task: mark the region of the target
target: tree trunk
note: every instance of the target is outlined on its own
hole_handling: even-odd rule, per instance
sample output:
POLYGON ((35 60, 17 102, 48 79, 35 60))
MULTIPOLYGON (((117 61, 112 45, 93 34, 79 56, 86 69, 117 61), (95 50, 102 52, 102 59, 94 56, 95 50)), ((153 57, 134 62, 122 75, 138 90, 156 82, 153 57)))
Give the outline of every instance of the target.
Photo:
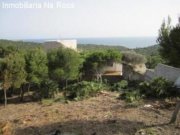
POLYGON ((178 101, 176 105, 175 111, 174 111, 170 121, 170 125, 172 123, 175 123, 178 115, 178 113, 180 109, 180 101, 178 101))
POLYGON ((22 87, 19 89, 21 89, 20 94, 20 101, 22 102, 24 98, 24 91, 22 87))
POLYGON ((66 80, 66 89, 68 86, 68 80, 66 80))
POLYGON ((98 82, 99 81, 99 77, 97 73, 96 75, 96 81, 98 82))
POLYGON ((6 108, 7 104, 7 98, 6 89, 4 89, 4 105, 6 108))
POLYGON ((30 95, 29 91, 30 91, 31 84, 29 82, 28 87, 28 95, 30 95))
POLYGON ((102 75, 100 74, 99 73, 100 83, 102 83, 102 75))

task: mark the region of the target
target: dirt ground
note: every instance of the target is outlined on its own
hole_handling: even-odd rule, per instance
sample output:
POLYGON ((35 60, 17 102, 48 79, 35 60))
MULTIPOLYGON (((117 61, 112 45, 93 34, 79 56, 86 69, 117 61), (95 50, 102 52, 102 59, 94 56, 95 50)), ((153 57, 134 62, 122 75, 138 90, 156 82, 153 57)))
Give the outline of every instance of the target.
POLYGON ((110 92, 104 92, 95 97, 90 98, 82 101, 63 103, 54 103, 51 105, 45 105, 37 102, 31 103, 13 104, 9 104, 5 109, 2 104, 0 107, 0 134, 7 135, 72 135, 180 135, 180 127, 179 118, 176 124, 171 125, 167 125, 170 119, 172 113, 174 109, 174 105, 169 105, 162 101, 146 101, 138 107, 129 107, 124 101, 117 99, 118 94, 110 92))

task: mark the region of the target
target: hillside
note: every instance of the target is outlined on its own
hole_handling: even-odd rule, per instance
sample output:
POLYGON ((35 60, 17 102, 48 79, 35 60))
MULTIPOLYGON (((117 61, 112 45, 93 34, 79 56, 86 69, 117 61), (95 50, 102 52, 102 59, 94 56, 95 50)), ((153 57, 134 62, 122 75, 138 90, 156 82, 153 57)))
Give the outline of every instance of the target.
POLYGON ((27 48, 37 47, 41 47, 41 43, 29 42, 19 41, 5 40, 0 40, 0 47, 4 47, 13 46, 18 48, 22 48, 20 49, 24 48, 28 49, 27 48))
POLYGON ((123 46, 116 46, 102 45, 88 44, 78 44, 77 46, 78 50, 89 51, 94 51, 103 50, 110 49, 114 49, 122 51, 126 51, 129 50, 129 49, 123 46))
POLYGON ((143 48, 137 48, 133 50, 136 52, 147 56, 154 55, 158 55, 159 51, 158 53, 159 46, 158 45, 154 45, 152 46, 151 46, 143 48))
POLYGON ((147 47, 142 48, 130 49, 126 47, 122 46, 114 46, 102 45, 88 44, 84 45, 86 44, 78 44, 77 46, 78 50, 83 51, 81 50, 86 51, 95 51, 102 50, 111 49, 115 49, 121 51, 129 51, 131 50, 146 56, 154 55, 158 55, 159 51, 158 53, 158 47, 159 49, 158 45, 155 45, 147 47))
MULTIPOLYGON (((121 51, 124 51, 133 50, 138 53, 148 56, 153 55, 157 55, 158 53, 158 47, 159 49, 158 45, 155 45, 143 48, 130 49, 126 47, 122 46, 115 46, 103 45, 87 44, 78 44, 77 47, 78 50, 83 51, 81 50, 86 51, 96 51, 109 49, 113 49, 121 51)), ((39 43, 31 42, 18 41, 4 40, 0 40, 0 47, 14 46, 15 47, 22 48, 26 49, 34 47, 44 47, 46 51, 47 50, 54 48, 60 47, 61 45, 57 44, 59 45, 52 45, 39 43)))

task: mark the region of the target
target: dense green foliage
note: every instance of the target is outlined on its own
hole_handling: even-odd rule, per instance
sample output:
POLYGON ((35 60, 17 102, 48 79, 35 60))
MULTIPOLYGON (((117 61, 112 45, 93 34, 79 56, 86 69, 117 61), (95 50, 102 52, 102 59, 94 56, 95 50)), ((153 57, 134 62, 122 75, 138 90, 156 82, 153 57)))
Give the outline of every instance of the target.
POLYGON ((61 48, 48 52, 48 59, 49 75, 51 79, 57 81, 57 82, 65 80, 73 80, 78 78, 79 76, 79 71, 81 63, 80 55, 75 51, 71 49, 61 47, 61 48))
POLYGON ((82 51, 87 53, 88 52, 102 51, 111 49, 119 51, 126 51, 131 50, 127 48, 122 46, 114 46, 102 45, 88 44, 78 44, 77 47, 79 51, 82 51))
MULTIPOLYGON (((30 90, 34 89, 33 91, 38 94, 39 94, 41 98, 49 98, 54 97, 54 95, 57 91, 60 85, 59 80, 63 81, 72 80, 78 79, 79 75, 79 70, 82 62, 82 58, 80 56, 76 51, 62 47, 56 50, 52 50, 48 53, 40 47, 40 44, 29 43, 18 41, 13 41, 1 40, 0 43, 0 91, 4 90, 3 94, 4 92, 5 105, 7 101, 7 97, 6 92, 13 94, 16 89, 20 96, 20 100, 22 101, 25 93, 30 90), (50 77, 53 80, 49 80, 50 77), (32 87, 32 89, 29 88, 32 87)), ((0 95, 1 99, 3 97, 0 95)))
POLYGON ((57 94, 59 90, 58 82, 57 84, 55 81, 49 80, 45 80, 41 83, 41 87, 40 92, 41 98, 54 98, 55 96, 55 94, 57 94))
POLYGON ((36 47, 42 47, 42 44, 40 43, 30 42, 18 41, 4 40, 0 40, 0 48, 5 48, 3 49, 9 48, 7 47, 14 48, 15 50, 22 49, 28 49, 36 47))
POLYGON ((1 58, 3 62, 2 61, 1 70, 1 77, 0 77, 2 84, 2 89, 4 90, 4 94, 5 104, 6 106, 7 102, 6 91, 11 87, 16 89, 17 88, 21 88, 21 87, 26 81, 26 76, 27 74, 25 70, 25 60, 21 52, 15 52, 4 55, 2 58, 1 58))
POLYGON ((123 52, 123 54, 122 61, 127 64, 133 65, 138 64, 146 63, 147 60, 146 60, 145 56, 144 56, 140 54, 136 54, 138 53, 127 51, 129 52, 123 52))
POLYGON ((171 22, 170 18, 168 18, 168 22, 167 23, 164 21, 159 31, 159 35, 158 40, 160 47, 159 51, 160 51, 161 56, 166 60, 168 64, 173 66, 180 67, 180 59, 179 61, 180 55, 180 21, 175 27, 171 26, 171 22))
POLYGON ((27 78, 27 82, 31 83, 40 84, 43 80, 43 79, 47 78, 48 74, 48 69, 47 62, 48 62, 46 53, 41 49, 39 48, 34 48, 36 49, 32 49, 26 52, 28 53, 25 54, 26 64, 26 70, 28 74, 27 78))
POLYGON ((107 51, 102 51, 94 52, 90 54, 86 57, 84 62, 83 64, 82 71, 85 77, 86 76, 96 76, 97 81, 101 81, 102 83, 102 75, 104 71, 103 72, 103 67, 106 66, 107 66, 115 62, 121 62, 121 58, 122 56, 120 52, 113 50, 105 50, 107 51))
POLYGON ((139 91, 140 90, 127 90, 129 91, 125 91, 122 95, 121 93, 121 97, 119 97, 127 102, 132 103, 140 100, 141 99, 141 95, 139 91))
POLYGON ((121 91, 127 88, 128 86, 128 82, 125 80, 123 80, 117 83, 114 83, 112 87, 111 85, 111 91, 121 91))
POLYGON ((158 48, 159 50, 159 45, 155 45, 151 46, 142 48, 135 48, 134 50, 136 53, 144 55, 148 57, 149 56, 154 56, 159 55, 158 48))
POLYGON ((98 83, 94 82, 91 82, 84 81, 74 84, 68 86, 65 91, 64 94, 66 98, 71 99, 78 100, 90 97, 91 96, 95 96, 99 91, 103 90, 103 84, 98 83))
POLYGON ((165 63, 165 60, 163 59, 162 58, 160 55, 156 55, 152 56, 148 56, 147 59, 146 67, 150 69, 154 69, 159 63, 165 63))
POLYGON ((120 93, 120 98, 130 103, 135 103, 140 101, 141 99, 146 98, 164 98, 178 96, 178 91, 174 86, 173 88, 173 83, 161 77, 158 77, 149 82, 132 82, 134 83, 130 82, 129 83, 126 89, 127 90, 122 91, 121 95, 120 93))
POLYGON ((162 97, 166 97, 171 96, 175 94, 175 91, 173 91, 173 83, 161 77, 153 79, 151 82, 146 82, 140 83, 140 87, 139 88, 141 93, 142 93, 147 97, 158 98, 162 97))

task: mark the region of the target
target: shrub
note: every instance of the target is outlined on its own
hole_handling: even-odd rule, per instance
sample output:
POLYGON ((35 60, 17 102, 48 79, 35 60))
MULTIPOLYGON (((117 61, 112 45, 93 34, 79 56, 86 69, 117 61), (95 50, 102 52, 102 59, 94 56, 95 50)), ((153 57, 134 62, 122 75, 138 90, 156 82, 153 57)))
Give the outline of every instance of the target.
POLYGON ((94 82, 81 81, 83 82, 81 82, 74 84, 70 85, 65 89, 64 96, 69 99, 73 99, 78 100, 90 97, 90 96, 94 96, 96 94, 104 88, 103 84, 94 82))
POLYGON ((47 80, 43 81, 41 85, 41 89, 40 94, 41 94, 41 98, 54 98, 55 95, 58 91, 59 90, 58 85, 55 81, 50 80, 47 80))
POLYGON ((143 55, 137 53, 130 51, 132 52, 128 51, 126 52, 124 52, 122 57, 122 61, 127 64, 131 64, 134 65, 139 64, 146 63, 147 60, 146 59, 143 55))
POLYGON ((172 90, 173 83, 170 82, 164 78, 160 77, 153 79, 152 81, 148 83, 149 82, 146 82, 140 83, 139 88, 141 93, 145 94, 148 97, 157 97, 155 98, 164 97, 170 96, 172 95, 174 91, 170 91, 172 90))
POLYGON ((128 82, 125 80, 121 80, 123 81, 118 82, 120 83, 116 83, 112 86, 111 90, 114 91, 121 91, 122 89, 126 89, 128 85, 128 82))
POLYGON ((120 98, 126 101, 127 102, 132 103, 140 100, 141 98, 141 96, 139 90, 130 90, 132 91, 127 91, 120 95, 122 96, 120 98))

